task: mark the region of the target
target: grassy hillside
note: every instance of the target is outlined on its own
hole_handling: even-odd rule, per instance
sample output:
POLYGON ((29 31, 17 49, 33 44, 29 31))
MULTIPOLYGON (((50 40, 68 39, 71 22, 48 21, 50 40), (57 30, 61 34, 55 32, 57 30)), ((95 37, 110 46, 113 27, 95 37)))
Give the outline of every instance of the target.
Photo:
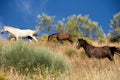
MULTIPOLYGON (((117 55, 114 56, 115 62, 115 63, 109 61, 107 58, 99 60, 99 59, 92 58, 92 59, 87 58, 83 49, 76 49, 76 43, 72 44, 66 43, 62 45, 60 43, 56 42, 57 43, 44 41, 43 40, 38 42, 39 43, 30 42, 32 43, 20 41, 19 42, 0 40, 0 41, 0 80, 120 80, 120 57, 117 55)), ((94 41, 88 40, 88 42, 96 46, 101 46, 105 45, 114 46, 120 47, 120 43, 108 43, 110 42, 99 43, 98 41, 94 41)))

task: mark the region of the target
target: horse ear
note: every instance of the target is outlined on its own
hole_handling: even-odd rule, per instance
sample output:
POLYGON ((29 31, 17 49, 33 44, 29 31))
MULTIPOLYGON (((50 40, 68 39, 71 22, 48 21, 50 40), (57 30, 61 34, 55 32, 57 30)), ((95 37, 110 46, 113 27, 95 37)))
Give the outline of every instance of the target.
POLYGON ((77 40, 80 41, 80 38, 77 40))
POLYGON ((78 41, 84 40, 83 39, 83 38, 79 38, 78 41))
POLYGON ((85 40, 83 38, 79 38, 79 40, 85 40))

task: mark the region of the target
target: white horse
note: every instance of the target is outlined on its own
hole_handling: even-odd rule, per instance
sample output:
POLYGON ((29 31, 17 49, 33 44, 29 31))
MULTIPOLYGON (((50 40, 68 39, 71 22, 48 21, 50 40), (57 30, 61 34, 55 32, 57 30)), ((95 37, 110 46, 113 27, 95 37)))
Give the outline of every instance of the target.
POLYGON ((38 34, 39 29, 33 30, 28 29, 24 30, 18 29, 20 28, 16 28, 9 26, 4 26, 1 31, 1 34, 5 33, 3 32, 8 32, 14 35, 17 41, 18 41, 18 38, 23 38, 28 37, 35 40, 37 43, 38 41, 35 36, 38 34))

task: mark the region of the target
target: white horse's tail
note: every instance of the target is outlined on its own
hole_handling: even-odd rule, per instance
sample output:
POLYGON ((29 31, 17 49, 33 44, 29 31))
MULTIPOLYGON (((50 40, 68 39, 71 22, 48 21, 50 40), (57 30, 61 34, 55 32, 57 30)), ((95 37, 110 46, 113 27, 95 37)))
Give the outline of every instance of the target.
POLYGON ((40 30, 40 28, 36 28, 35 32, 34 32, 33 36, 38 36, 38 34, 40 30))

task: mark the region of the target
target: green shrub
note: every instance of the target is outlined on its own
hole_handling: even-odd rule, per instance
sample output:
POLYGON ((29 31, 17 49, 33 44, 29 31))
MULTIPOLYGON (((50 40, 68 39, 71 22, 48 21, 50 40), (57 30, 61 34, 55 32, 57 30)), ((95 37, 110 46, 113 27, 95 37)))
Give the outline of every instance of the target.
POLYGON ((46 34, 45 33, 42 37, 38 38, 38 41, 47 41, 48 39, 48 35, 46 34))
POLYGON ((70 57, 77 54, 76 50, 72 49, 67 49, 66 51, 65 49, 65 54, 70 57))
POLYGON ((33 45, 25 44, 26 43, 19 41, 21 42, 18 42, 14 44, 14 43, 10 45, 11 46, 5 48, 3 51, 2 57, 2 61, 5 67, 8 68, 14 67, 19 71, 24 74, 31 73, 35 73, 40 71, 37 70, 41 70, 43 74, 43 69, 44 71, 47 67, 48 70, 56 70, 64 72, 64 71, 68 71, 70 68, 70 64, 62 57, 58 55, 53 54, 49 49, 42 47, 41 46, 37 48, 33 48, 35 47, 33 45))
POLYGON ((3 46, 0 42, 0 68, 2 65, 2 52, 3 46))

